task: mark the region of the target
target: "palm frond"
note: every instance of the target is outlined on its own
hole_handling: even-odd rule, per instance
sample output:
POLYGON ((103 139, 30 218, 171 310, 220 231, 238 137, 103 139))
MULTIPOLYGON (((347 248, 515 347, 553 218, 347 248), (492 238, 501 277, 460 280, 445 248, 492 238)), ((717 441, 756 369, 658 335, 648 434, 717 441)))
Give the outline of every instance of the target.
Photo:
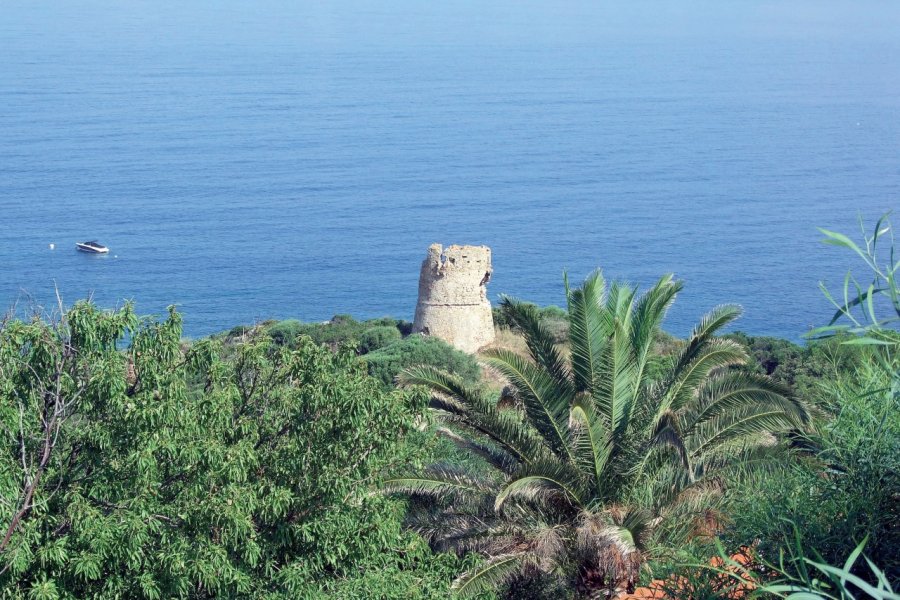
POLYGON ((707 421, 691 433, 689 446, 691 458, 700 457, 716 448, 722 444, 735 441, 742 437, 788 430, 793 426, 793 422, 789 415, 778 409, 758 412, 755 407, 751 407, 721 414, 707 421))
POLYGON ((452 401, 452 405, 448 405, 445 410, 459 414, 466 414, 473 410, 482 412, 492 404, 479 390, 465 383, 458 377, 431 365, 421 365, 408 368, 400 372, 397 377, 397 382, 400 387, 410 387, 420 385, 426 387, 434 394, 438 394, 452 401))
POLYGON ((672 274, 666 274, 651 289, 641 295, 636 304, 634 311, 634 324, 632 328, 632 346, 635 352, 638 366, 637 381, 643 381, 644 372, 654 340, 654 335, 660 328, 663 320, 669 308, 683 287, 682 281, 673 281, 672 274))
POLYGON ((420 496, 436 498, 444 498, 451 496, 472 500, 495 494, 498 487, 491 481, 474 476, 459 469, 441 465, 436 465, 428 468, 423 475, 410 477, 398 477, 385 479, 381 484, 380 489, 385 493, 401 493, 412 496, 420 496))
POLYGON ((605 293, 605 281, 599 269, 588 277, 581 288, 570 289, 566 278, 566 289, 569 323, 569 334, 572 374, 576 391, 587 391, 591 389, 598 378, 599 358, 606 341, 601 316, 605 293))
POLYGON ((531 563, 530 558, 527 552, 519 552, 494 556, 481 565, 462 574, 453 583, 451 589, 455 591, 457 595, 464 598, 472 597, 489 590, 496 589, 508 583, 518 574, 531 563))
POLYGON ((673 364, 670 374, 659 388, 665 390, 675 380, 676 376, 680 372, 697 357, 698 353, 702 350, 717 331, 740 316, 741 308, 736 305, 721 305, 706 314, 694 328, 691 335, 678 353, 673 364))
POLYGON ((596 411, 591 397, 585 393, 581 393, 575 399, 570 415, 570 445, 573 449, 577 465, 585 473, 591 474, 594 479, 595 495, 600 496, 606 480, 604 471, 612 451, 612 444, 610 427, 596 411))
POLYGON ((714 370, 734 365, 744 364, 748 359, 746 352, 742 346, 733 340, 721 339, 712 339, 694 349, 692 359, 685 361, 679 360, 665 379, 656 410, 657 419, 668 410, 677 411, 695 397, 698 389, 714 370))
POLYGON ((634 299, 637 292, 636 288, 622 282, 613 282, 609 287, 604 308, 601 313, 604 332, 607 337, 614 335, 616 323, 624 329, 630 331, 631 327, 631 321, 634 310, 634 299))
POLYGON ((457 377, 430 366, 422 366, 404 370, 397 379, 405 386, 422 385, 430 389, 435 395, 432 399, 432 408, 444 413, 443 420, 448 423, 453 423, 486 436, 513 456, 517 461, 526 462, 533 461, 547 453, 542 441, 533 435, 514 417, 500 410, 477 390, 465 384, 457 377))
POLYGON ((663 446, 671 448, 677 453, 681 463, 687 472, 691 470, 688 454, 682 434, 678 417, 671 411, 666 411, 657 421, 651 440, 651 446, 663 446))
POLYGON ((612 331, 607 343, 600 356, 598 372, 600 376, 592 390, 592 394, 598 410, 609 423, 613 433, 613 439, 617 438, 627 426, 636 398, 635 392, 637 367, 629 332, 624 321, 616 318, 611 325, 612 331))
POLYGON ((707 340, 716 334, 724 327, 739 318, 743 311, 739 305, 733 304, 725 304, 716 307, 702 317, 700 321, 694 328, 691 335, 691 340, 707 340))
POLYGON ((686 421, 685 429, 689 434, 702 424, 724 413, 754 406, 758 410, 779 410, 799 428, 810 422, 810 413, 805 403, 795 396, 789 388, 763 375, 740 372, 731 372, 710 378, 700 390, 695 409, 686 421))
POLYGON ((496 519, 484 518, 478 515, 462 513, 455 509, 435 511, 430 505, 427 509, 412 507, 407 518, 407 526, 427 541, 437 551, 453 550, 458 552, 481 551, 492 545, 484 538, 491 537, 490 533, 495 524, 496 519))
POLYGON ((517 354, 507 350, 497 350, 486 352, 486 361, 508 379, 516 389, 516 394, 523 404, 528 421, 543 438, 554 453, 564 459, 570 458, 571 454, 567 441, 566 423, 573 394, 568 386, 559 386, 551 375, 517 354))
POLYGON ((576 468, 569 464, 558 460, 546 460, 526 465, 507 480, 495 499, 495 511, 499 512, 507 500, 513 497, 523 497, 529 500, 534 500, 547 495, 560 497, 574 507, 580 507, 585 504, 587 497, 585 481, 583 476, 576 468))
POLYGON ((475 435, 482 435, 508 453, 520 464, 527 464, 551 455, 550 451, 545 445, 543 439, 533 432, 531 427, 521 421, 515 413, 494 408, 484 413, 476 413, 465 415, 459 415, 441 411, 438 407, 437 418, 443 423, 460 429, 475 435))
POLYGON ((504 296, 501 300, 500 307, 503 312, 512 323, 522 331, 530 354, 535 363, 552 376, 557 385, 561 388, 571 387, 569 370, 566 362, 554 343, 553 337, 542 322, 537 307, 533 304, 523 302, 504 296))
POLYGON ((506 451, 501 448, 479 442, 463 436, 445 427, 441 427, 437 429, 437 434, 450 440, 460 449, 471 453, 483 459, 489 464, 503 473, 510 474, 517 468, 520 463, 506 451))
POLYGON ((617 519, 619 527, 624 531, 622 532, 624 540, 637 550, 642 550, 645 548, 648 535, 652 527, 651 524, 653 517, 648 511, 642 508, 634 507, 630 507, 617 519), (627 531, 627 536, 623 534, 627 531))
POLYGON ((767 443, 751 437, 747 439, 739 439, 731 443, 722 444, 713 451, 708 452, 695 463, 695 470, 699 480, 714 478, 727 481, 731 485, 737 485, 763 473, 773 473, 784 472, 795 465, 791 450, 780 444, 767 443))

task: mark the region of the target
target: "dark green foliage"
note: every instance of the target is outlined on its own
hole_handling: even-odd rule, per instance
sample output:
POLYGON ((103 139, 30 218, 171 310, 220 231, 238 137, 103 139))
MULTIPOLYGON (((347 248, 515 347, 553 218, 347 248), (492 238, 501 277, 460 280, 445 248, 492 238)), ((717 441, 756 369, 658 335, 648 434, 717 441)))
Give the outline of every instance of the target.
POLYGON ((654 338, 653 349, 650 355, 646 369, 648 380, 655 382, 660 380, 672 367, 676 355, 683 341, 661 330, 655 333, 654 338))
POLYGON ((856 354, 853 348, 841 344, 842 338, 833 338, 811 341, 807 346, 801 346, 784 339, 762 336, 756 337, 740 332, 734 332, 723 337, 740 342, 747 350, 752 360, 748 363, 748 367, 754 364, 757 372, 768 375, 779 382, 792 387, 796 393, 806 398, 812 398, 817 394, 816 387, 823 378, 835 377, 851 372, 856 354))
POLYGON ((574 600, 576 596, 575 590, 557 577, 543 575, 539 571, 528 575, 513 578, 504 591, 502 598, 506 600, 574 600))
POLYGON ((365 330, 360 336, 359 345, 359 349, 360 353, 365 354, 379 349, 401 339, 401 333, 397 327, 393 326, 376 326, 365 330))
POLYGON ((267 332, 277 344, 289 346, 293 344, 296 339, 307 327, 304 323, 294 319, 290 319, 277 322, 267 328, 267 332))
POLYGON ((219 336, 225 339, 229 340, 233 340, 238 339, 244 336, 253 330, 255 328, 253 326, 243 325, 237 325, 222 334, 219 334, 219 336))
POLYGON ((294 598, 343 597, 408 598, 443 597, 449 573, 464 566, 452 557, 434 557, 418 538, 399 529, 403 503, 367 492, 383 471, 418 462, 422 448, 403 443, 405 434, 421 435, 412 427, 425 401, 421 395, 386 391, 364 372, 354 352, 332 352, 301 337, 293 349, 274 343, 271 337, 246 331, 228 361, 221 358, 219 341, 205 340, 185 349, 181 343, 181 317, 172 310, 166 322, 139 321, 129 309, 104 314, 88 304, 78 304, 58 324, 7 322, 0 330, 0 537, 0 598, 294 598))
POLYGON ((457 375, 469 381, 477 381, 480 375, 480 369, 475 358, 454 348, 438 338, 414 334, 402 340, 396 341, 380 349, 365 355, 364 359, 368 367, 369 374, 380 381, 385 388, 392 387, 396 377, 403 369, 420 365, 430 365, 457 375))
POLYGON ((810 349, 802 347, 787 340, 771 337, 752 337, 740 331, 723 336, 737 341, 746 347, 752 359, 751 364, 757 364, 759 371, 789 385, 795 384, 798 376, 804 374, 809 368, 810 349))
MULTIPOLYGON (((297 344, 300 336, 308 336, 315 344, 325 345, 334 350, 343 345, 349 345, 358 349, 363 353, 371 350, 362 350, 363 338, 370 329, 377 328, 389 328, 394 330, 399 334, 393 338, 398 339, 402 334, 402 329, 406 329, 408 324, 404 322, 385 317, 366 321, 357 321, 348 315, 335 315, 331 320, 323 323, 305 323, 295 320, 287 320, 267 324, 261 327, 279 344, 294 348, 297 344)), ((393 334, 385 333, 386 329, 379 334, 384 339, 393 334)), ((370 338, 370 342, 377 341, 370 338)))

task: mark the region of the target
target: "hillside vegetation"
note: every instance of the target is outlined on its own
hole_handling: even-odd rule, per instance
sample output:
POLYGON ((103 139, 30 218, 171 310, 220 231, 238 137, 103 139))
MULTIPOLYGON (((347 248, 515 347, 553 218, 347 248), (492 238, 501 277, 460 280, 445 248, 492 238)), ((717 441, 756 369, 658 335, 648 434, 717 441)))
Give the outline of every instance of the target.
POLYGON ((738 306, 713 307, 685 340, 664 333, 665 314, 683 285, 668 275, 644 291, 591 274, 581 285, 565 284, 567 307, 541 307, 506 297, 494 312, 498 342, 475 357, 459 352, 438 339, 411 334, 410 323, 387 318, 363 321, 342 314, 325 323, 263 322, 191 342, 181 339, 181 316, 173 308, 164 320, 137 317, 130 306, 107 312, 87 303, 25 321, 7 318, 0 330, 0 599, 227 598, 608 598, 629 593, 679 598, 765 598, 896 598, 900 575, 900 464, 900 288, 889 223, 884 219, 858 244, 841 234, 825 232, 828 241, 851 251, 867 269, 830 296, 836 307, 806 344, 725 331, 740 315, 738 306))

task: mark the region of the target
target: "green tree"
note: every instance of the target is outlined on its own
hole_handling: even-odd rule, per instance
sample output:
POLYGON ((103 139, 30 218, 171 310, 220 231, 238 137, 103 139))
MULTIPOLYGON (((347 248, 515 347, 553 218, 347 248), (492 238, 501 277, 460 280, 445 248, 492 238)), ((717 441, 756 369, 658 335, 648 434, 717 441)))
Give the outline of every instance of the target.
POLYGON ((481 552, 487 561, 461 575, 453 586, 464 595, 497 587, 523 574, 542 573, 568 578, 581 596, 594 597, 603 589, 633 587, 646 551, 655 543, 681 541, 704 526, 729 474, 739 474, 778 450, 773 433, 803 426, 808 420, 808 410, 782 386, 763 376, 725 368, 747 362, 747 354, 737 342, 716 338, 715 333, 740 315, 737 306, 721 306, 705 316, 674 355, 669 367, 656 383, 649 379, 647 369, 661 321, 682 285, 667 275, 642 296, 629 286, 614 283, 608 287, 598 271, 578 289, 567 288, 570 358, 560 354, 534 306, 504 298, 502 305, 507 320, 525 334, 529 357, 501 350, 491 352, 487 360, 513 383, 518 404, 509 410, 459 378, 428 367, 409 370, 401 378, 405 386, 426 385, 433 394, 432 405, 448 426, 443 433, 486 462, 488 473, 480 474, 447 465, 435 465, 424 472, 387 480, 385 489, 414 497, 413 526, 438 548, 481 552))
POLYGON ((209 598, 213 597, 306 598, 328 596, 360 579, 373 583, 372 597, 407 598, 409 590, 438 595, 451 561, 441 557, 430 571, 431 552, 417 537, 401 531, 402 503, 367 492, 383 470, 416 461, 420 450, 403 442, 426 399, 422 394, 384 391, 365 371, 352 350, 330 351, 302 337, 291 350, 261 332, 230 349, 231 360, 222 360, 218 341, 205 340, 186 347, 181 342, 181 318, 174 310, 164 322, 140 321, 129 307, 110 313, 79 303, 55 323, 9 321, 0 331, 0 598, 209 598))

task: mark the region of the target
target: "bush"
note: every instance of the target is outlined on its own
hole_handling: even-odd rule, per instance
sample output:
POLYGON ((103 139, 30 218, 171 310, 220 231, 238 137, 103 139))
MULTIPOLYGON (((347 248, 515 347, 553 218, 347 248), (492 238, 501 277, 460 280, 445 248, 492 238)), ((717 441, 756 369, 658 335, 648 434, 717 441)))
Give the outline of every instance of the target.
POLYGON ((820 433, 809 437, 816 451, 814 456, 773 474, 749 488, 735 490, 739 500, 734 508, 733 521, 725 536, 731 547, 756 543, 762 555, 775 561, 780 549, 794 544, 796 535, 803 547, 814 549, 827 563, 840 564, 868 534, 867 551, 894 582, 900 581, 900 508, 897 501, 900 496, 900 406, 892 399, 885 374, 864 363, 855 375, 842 378, 829 384, 830 397, 823 398, 833 415, 833 419, 821 426, 820 433))
MULTIPOLYGON (((333 350, 337 350, 339 346, 348 344, 359 349, 363 353, 370 351, 373 347, 363 351, 362 347, 363 337, 367 331, 376 328, 384 328, 379 335, 386 341, 382 346, 402 336, 401 328, 406 328, 407 323, 395 320, 388 317, 364 321, 357 321, 349 315, 335 315, 330 321, 322 323, 305 323, 295 320, 278 321, 263 328, 276 343, 290 347, 296 347, 300 336, 307 336, 317 344, 327 346, 333 350), (397 335, 387 332, 387 328, 396 331, 397 335)), ((370 338, 368 344, 379 341, 370 338)))
POLYGON ((267 332, 276 343, 280 345, 292 346, 298 336, 306 327, 303 323, 297 320, 292 319, 277 322, 268 328, 267 332))
MULTIPOLYGON (((872 283, 867 286, 848 273, 840 301, 834 298, 823 283, 822 288, 837 310, 828 325, 813 331, 813 335, 838 336, 828 342, 839 346, 840 367, 812 389, 820 393, 821 403, 831 418, 808 441, 815 454, 802 463, 773 474, 754 488, 745 490, 725 539, 737 544, 756 543, 762 556, 774 561, 785 548, 798 549, 782 573, 790 580, 802 581, 807 567, 803 556, 810 553, 820 562, 839 565, 868 539, 865 549, 895 587, 900 583, 900 445, 900 301, 900 284, 893 242, 886 253, 877 242, 888 238, 891 226, 883 217, 861 247, 842 234, 823 230, 828 243, 850 249, 865 262, 872 283), (849 361, 854 369, 845 368, 849 361)), ((857 564, 855 574, 874 583, 880 572, 857 564)), ((789 352, 784 364, 794 362, 789 352)))
POLYGON ((735 332, 722 337, 737 341, 745 347, 757 372, 768 375, 779 382, 792 387, 801 397, 812 398, 816 395, 819 384, 823 379, 843 376, 853 371, 853 364, 856 354, 853 348, 841 344, 842 338, 833 338, 811 341, 807 346, 801 346, 784 339, 764 336, 754 337, 741 332, 735 332))
POLYGON ((380 349, 368 354, 364 357, 370 375, 381 381, 385 388, 392 388, 396 375, 405 368, 418 365, 432 365, 460 376, 467 381, 477 381, 480 376, 480 369, 475 358, 454 348, 438 338, 414 334, 402 340, 396 341, 380 349))
POLYGON ((675 357, 678 350, 682 348, 684 342, 671 335, 661 330, 654 333, 654 338, 653 351, 648 361, 647 368, 648 378, 652 381, 660 381, 668 372, 673 366, 675 357))
POLYGON ((277 344, 257 328, 229 347, 234 360, 222 360, 220 340, 203 340, 186 349, 181 345, 181 319, 174 309, 166 322, 139 322, 129 307, 109 314, 80 303, 59 323, 8 321, 0 329, 0 598, 285 598, 358 597, 371 584, 379 598, 446 597, 456 557, 434 557, 419 537, 401 532, 402 502, 368 493, 371 481, 409 461, 418 464, 423 449, 404 440, 419 433, 414 426, 427 398, 415 393, 387 392, 362 369, 354 352, 332 352, 299 337, 296 350, 277 344))
POLYGON ((364 331, 360 337, 359 344, 359 350, 361 354, 366 354, 384 347, 392 343, 401 339, 401 333, 397 327, 384 325, 370 328, 364 331))

